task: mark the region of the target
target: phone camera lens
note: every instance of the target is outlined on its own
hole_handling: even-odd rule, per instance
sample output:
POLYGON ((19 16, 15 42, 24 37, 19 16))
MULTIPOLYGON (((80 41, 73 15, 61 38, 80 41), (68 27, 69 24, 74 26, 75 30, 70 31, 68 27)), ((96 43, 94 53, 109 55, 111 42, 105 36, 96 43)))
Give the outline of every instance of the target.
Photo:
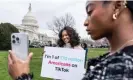
POLYGON ((17 42, 14 40, 11 42, 15 44, 17 42))
POLYGON ((13 35, 12 38, 15 38, 15 35, 13 35))
POLYGON ((16 40, 19 41, 19 38, 17 36, 16 40))

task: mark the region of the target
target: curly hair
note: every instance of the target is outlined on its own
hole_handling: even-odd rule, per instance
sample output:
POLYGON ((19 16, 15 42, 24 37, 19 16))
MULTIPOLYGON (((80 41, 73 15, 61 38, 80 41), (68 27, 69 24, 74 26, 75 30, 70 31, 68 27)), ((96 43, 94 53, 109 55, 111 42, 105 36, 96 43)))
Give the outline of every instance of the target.
POLYGON ((59 47, 64 47, 65 43, 62 39, 62 33, 65 29, 66 30, 68 35, 70 38, 70 43, 71 47, 74 47, 80 44, 80 39, 78 33, 76 32, 77 31, 70 27, 65 27, 60 31, 58 37, 59 35, 59 39, 57 43, 59 47))

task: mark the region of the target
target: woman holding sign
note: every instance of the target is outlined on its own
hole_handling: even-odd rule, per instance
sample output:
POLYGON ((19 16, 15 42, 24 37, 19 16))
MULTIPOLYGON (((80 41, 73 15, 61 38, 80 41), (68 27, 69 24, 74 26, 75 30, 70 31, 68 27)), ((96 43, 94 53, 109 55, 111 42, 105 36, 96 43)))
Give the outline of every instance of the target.
MULTIPOLYGON (((133 1, 120 0, 100 1, 90 1, 88 0, 86 6, 86 11, 88 16, 84 24, 86 27, 87 25, 87 33, 91 35, 92 39, 97 40, 102 38, 105 37, 107 38, 110 44, 110 50, 105 54, 104 55, 97 58, 91 59, 88 62, 88 68, 86 73, 83 79, 81 80, 133 80, 133 34, 133 1)), ((12 74, 18 70, 15 69, 19 69, 21 73, 24 70, 20 68, 17 65, 12 67, 13 64, 10 64, 9 67, 10 74, 12 77, 17 76, 22 76, 22 74, 17 75, 13 74, 15 75, 12 74)), ((20 63, 19 61, 19 65, 26 65, 26 63, 22 62, 20 63)), ((12 56, 11 60, 15 59, 12 56)), ((16 60, 14 63, 18 63, 16 60)), ((28 71, 24 73, 29 73, 29 71, 28 71)), ((9 57, 11 57, 10 54, 9 57)), ((27 68, 29 68, 28 65, 27 68)))
MULTIPOLYGON (((80 39, 77 32, 71 27, 64 27, 59 33, 59 39, 57 43, 59 47, 67 48, 78 49, 83 49, 80 45, 80 39)), ((53 79, 56 80, 61 80, 59 79, 53 79)))

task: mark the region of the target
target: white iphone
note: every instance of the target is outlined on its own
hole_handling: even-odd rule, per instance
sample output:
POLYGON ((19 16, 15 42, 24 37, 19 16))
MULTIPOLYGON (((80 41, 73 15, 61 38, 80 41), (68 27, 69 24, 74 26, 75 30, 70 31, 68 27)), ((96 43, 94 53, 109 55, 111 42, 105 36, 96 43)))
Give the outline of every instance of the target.
POLYGON ((11 36, 11 44, 12 50, 18 58, 23 59, 21 60, 26 60, 27 56, 28 56, 28 52, 29 44, 28 35, 24 33, 13 33, 11 36))

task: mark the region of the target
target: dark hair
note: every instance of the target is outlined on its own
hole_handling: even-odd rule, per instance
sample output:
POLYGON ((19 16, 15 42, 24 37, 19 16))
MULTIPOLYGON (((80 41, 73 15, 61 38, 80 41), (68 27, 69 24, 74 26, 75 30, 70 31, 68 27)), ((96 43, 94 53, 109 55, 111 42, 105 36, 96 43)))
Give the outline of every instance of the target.
POLYGON ((130 11, 132 16, 132 21, 133 19, 133 1, 127 1, 126 7, 127 5, 127 7, 130 11))
POLYGON ((63 47, 65 44, 63 40, 62 39, 62 33, 65 29, 66 30, 68 35, 70 38, 70 43, 71 47, 73 47, 79 45, 80 41, 80 39, 77 32, 76 33, 76 29, 75 31, 72 27, 64 27, 59 33, 59 39, 57 43, 59 47, 63 47))
POLYGON ((102 3, 106 4, 110 3, 110 1, 105 1, 102 3))
POLYGON ((83 49, 86 49, 87 48, 87 44, 86 43, 82 43, 81 45, 83 49))

